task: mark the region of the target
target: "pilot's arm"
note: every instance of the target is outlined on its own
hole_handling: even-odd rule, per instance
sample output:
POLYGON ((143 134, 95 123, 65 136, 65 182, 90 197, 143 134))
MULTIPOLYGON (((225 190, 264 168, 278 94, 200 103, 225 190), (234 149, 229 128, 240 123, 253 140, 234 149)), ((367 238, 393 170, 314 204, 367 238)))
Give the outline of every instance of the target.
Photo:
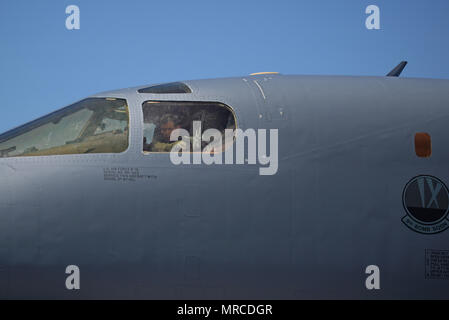
POLYGON ((175 144, 179 142, 179 141, 172 142, 170 143, 166 143, 155 141, 149 145, 149 151, 152 152, 170 152, 175 144))
POLYGON ((186 136, 185 136, 180 140, 168 143, 161 142, 155 141, 149 145, 150 152, 171 152, 173 147, 176 145, 180 145, 180 146, 183 150, 188 149, 189 152, 193 151, 193 146, 192 137, 186 136))

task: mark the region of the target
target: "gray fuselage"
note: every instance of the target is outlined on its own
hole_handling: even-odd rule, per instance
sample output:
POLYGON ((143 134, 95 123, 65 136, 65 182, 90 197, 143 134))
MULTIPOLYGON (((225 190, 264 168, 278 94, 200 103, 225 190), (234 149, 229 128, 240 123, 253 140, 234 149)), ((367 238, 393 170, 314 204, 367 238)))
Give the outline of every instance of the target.
POLYGON ((301 76, 260 75, 236 78, 184 81, 193 91, 188 94, 141 94, 134 88, 108 92, 93 96, 127 99, 129 109, 129 147, 126 152, 115 154, 93 154, 0 158, 0 298, 127 299, 215 299, 392 298, 449 298, 449 280, 444 274, 444 260, 441 277, 431 280, 427 275, 428 263, 426 250, 449 251, 449 230, 433 234, 424 234, 408 229, 401 220, 407 214, 403 205, 403 192, 407 182, 415 176, 429 175, 449 184, 449 81, 381 77, 301 76), (143 154, 142 149, 143 132, 142 104, 149 100, 188 101, 216 101, 233 108, 240 129, 279 129, 279 160, 277 174, 259 175, 259 165, 243 164, 205 165, 173 165, 168 154, 143 154), (415 155, 414 136, 416 132, 428 132, 432 139, 432 155, 426 159, 415 155), (77 265, 80 270, 80 290, 68 290, 65 285, 67 265, 77 265), (364 272, 368 265, 377 265, 380 271, 380 289, 368 290, 364 284, 369 275, 364 272), (118 172, 127 179, 105 180, 105 173, 118 172))

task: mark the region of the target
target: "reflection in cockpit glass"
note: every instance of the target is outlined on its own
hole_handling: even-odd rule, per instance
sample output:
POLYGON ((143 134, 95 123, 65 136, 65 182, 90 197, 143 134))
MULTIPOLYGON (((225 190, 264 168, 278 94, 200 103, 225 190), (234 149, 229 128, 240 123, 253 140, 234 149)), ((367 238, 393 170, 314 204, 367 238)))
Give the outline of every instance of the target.
POLYGON ((15 157, 99 153, 119 153, 125 151, 128 147, 129 123, 129 114, 126 100, 111 98, 89 98, 75 104, 0 135, 0 157, 15 157))

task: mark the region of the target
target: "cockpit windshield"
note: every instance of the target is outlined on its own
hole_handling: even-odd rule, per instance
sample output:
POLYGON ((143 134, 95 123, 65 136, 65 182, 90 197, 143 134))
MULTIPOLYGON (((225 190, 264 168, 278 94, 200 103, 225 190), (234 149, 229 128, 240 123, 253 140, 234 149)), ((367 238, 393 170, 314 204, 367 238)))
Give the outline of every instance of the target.
POLYGON ((17 128, 0 135, 0 158, 11 157, 41 156, 56 155, 102 153, 122 153, 128 148, 129 125, 129 113, 126 100, 114 98, 88 98, 17 128))

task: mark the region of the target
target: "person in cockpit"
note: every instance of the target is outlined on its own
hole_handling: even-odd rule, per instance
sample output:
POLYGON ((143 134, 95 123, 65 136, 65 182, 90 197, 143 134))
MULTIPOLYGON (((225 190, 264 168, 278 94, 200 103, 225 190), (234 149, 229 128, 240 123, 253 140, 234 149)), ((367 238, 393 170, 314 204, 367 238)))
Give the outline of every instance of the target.
POLYGON ((144 138, 144 151, 151 152, 170 152, 175 144, 180 141, 170 141, 170 137, 173 130, 181 128, 181 121, 179 117, 175 115, 171 114, 166 114, 160 119, 159 125, 156 129, 152 142, 147 145, 146 138, 144 138))

